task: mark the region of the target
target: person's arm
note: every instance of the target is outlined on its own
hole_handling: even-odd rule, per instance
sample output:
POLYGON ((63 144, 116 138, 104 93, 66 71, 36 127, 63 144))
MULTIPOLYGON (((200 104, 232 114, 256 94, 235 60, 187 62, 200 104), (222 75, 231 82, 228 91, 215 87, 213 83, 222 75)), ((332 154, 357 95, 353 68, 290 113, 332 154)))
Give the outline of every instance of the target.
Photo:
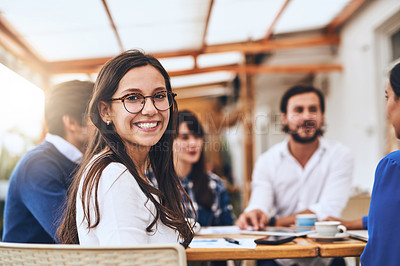
POLYGON ((235 223, 240 229, 245 230, 247 230, 251 225, 253 230, 261 230, 265 229, 266 225, 268 224, 269 220, 267 216, 262 210, 257 209, 242 213, 236 221, 235 223))
POLYGON ((364 217, 368 217, 367 216, 361 217, 363 218, 358 218, 353 220, 347 220, 339 219, 335 217, 328 216, 324 221, 338 221, 343 225, 349 230, 353 230, 366 229, 363 224, 363 221, 364 217))
POLYGON ((400 204, 400 197, 399 193, 400 187, 400 152, 397 151, 389 154, 380 161, 376 169, 368 216, 368 242, 361 257, 362 265, 395 265, 400 261, 399 244, 399 239, 400 233, 397 229, 400 222, 400 216, 397 211, 400 204))
POLYGON ((327 165, 328 168, 324 186, 322 189, 320 198, 315 204, 311 204, 308 209, 316 214, 319 219, 323 219, 329 216, 339 217, 347 202, 350 195, 352 182, 353 166, 353 157, 349 149, 343 146, 338 148, 334 153, 330 155, 330 160, 327 165))
POLYGON ((259 230, 265 228, 269 221, 267 214, 271 208, 273 203, 273 189, 269 179, 270 174, 268 170, 268 165, 273 165, 271 157, 268 152, 262 155, 257 161, 255 166, 253 170, 251 188, 252 186, 251 196, 248 207, 244 211, 237 220, 235 224, 239 226, 242 229, 246 229, 250 226, 252 226, 254 230, 259 230))
POLYGON ((367 215, 362 217, 362 221, 363 229, 367 230, 368 228, 368 216, 367 215))
POLYGON ((28 162, 25 168, 25 177, 20 185, 20 191, 22 200, 31 213, 47 233, 50 236, 57 242, 56 237, 56 232, 62 213, 62 208, 66 195, 67 185, 63 179, 63 169, 60 169, 61 166, 48 160, 47 158, 37 158, 28 162))

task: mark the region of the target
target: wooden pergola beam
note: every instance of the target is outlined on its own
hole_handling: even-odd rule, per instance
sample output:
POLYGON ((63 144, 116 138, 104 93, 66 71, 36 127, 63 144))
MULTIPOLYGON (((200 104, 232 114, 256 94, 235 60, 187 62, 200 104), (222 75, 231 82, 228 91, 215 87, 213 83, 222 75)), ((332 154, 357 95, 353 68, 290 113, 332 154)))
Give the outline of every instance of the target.
MULTIPOLYGON (((294 49, 304 47, 332 45, 338 45, 341 39, 336 35, 330 35, 326 36, 322 36, 287 38, 284 39, 270 40, 266 42, 250 43, 241 43, 209 46, 204 49, 201 53, 205 54, 212 53, 232 52, 234 51, 249 54, 262 53, 285 49, 294 49)), ((81 60, 74 60, 50 62, 47 63, 48 70, 53 74, 64 73, 96 73, 103 64, 108 61, 112 57, 103 57, 105 58, 100 58, 81 60)), ((185 56, 197 56, 201 52, 197 50, 188 50, 179 52, 157 53, 152 54, 157 58, 163 58, 185 56)), ((199 71, 203 70, 199 68, 195 69, 199 71)), ((204 68, 203 72, 207 72, 204 68)))
POLYGON ((307 65, 278 65, 274 66, 266 65, 231 65, 219 66, 203 68, 198 68, 194 70, 169 71, 170 76, 178 76, 196 74, 213 72, 224 71, 234 72, 240 74, 255 74, 282 73, 317 73, 321 72, 342 71, 343 67, 339 64, 311 64, 307 65))
MULTIPOLYGON (((228 65, 189 69, 185 70, 171 71, 168 72, 170 76, 178 76, 198 74, 205 73, 222 71, 226 71, 238 73, 254 74, 265 73, 317 73, 321 72, 342 71, 343 67, 339 64, 310 64, 308 65, 277 65, 273 66, 269 65, 228 65)), ((94 68, 88 67, 78 67, 74 68, 69 72, 65 69, 59 73, 97 73, 100 67, 100 64, 94 68)), ((52 69, 54 74, 54 69, 52 69)))
POLYGON ((121 52, 123 52, 125 50, 123 44, 116 26, 113 19, 107 3, 106 0, 102 0, 103 5, 107 14, 109 20, 115 36, 117 40, 121 52))
POLYGON ((267 32, 264 38, 264 41, 267 41, 273 33, 274 31, 275 26, 277 22, 281 16, 291 0, 285 0, 285 1, 282 5, 280 9, 276 15, 267 31, 267 32))
MULTIPOLYGON (((170 76, 179 76, 197 74, 213 72, 224 71, 239 73, 253 74, 264 73, 317 73, 322 72, 341 71, 343 67, 339 64, 311 64, 307 65, 278 65, 274 66, 268 65, 228 65, 189 69, 185 70, 171 71, 168 72, 170 76)), ((74 68, 67 69, 67 68, 58 69, 60 73, 97 73, 101 65, 97 65, 93 68, 89 66, 77 66, 74 68)), ((54 73, 58 73, 54 66, 48 69, 54 73)))
POLYGON ((9 24, 0 14, 0 44, 6 48, 9 52, 18 58, 22 59, 26 64, 30 66, 37 71, 42 72, 45 70, 45 61, 40 58, 36 53, 33 48, 28 45, 23 39, 9 24))
POLYGON ((340 43, 340 37, 337 35, 317 35, 319 36, 296 37, 292 37, 279 39, 269 40, 266 42, 257 42, 237 43, 222 45, 216 45, 207 47, 203 52, 206 53, 215 53, 230 52, 234 51, 241 52, 247 54, 254 54, 258 53, 276 51, 276 50, 291 49, 314 46, 337 45, 340 43))
POLYGON ((202 39, 202 43, 201 50, 203 50, 206 46, 206 39, 209 23, 212 11, 214 4, 214 0, 211 0, 210 3, 207 15, 204 29, 202 39))
POLYGON ((352 15, 362 7, 368 0, 352 0, 334 19, 330 22, 326 28, 328 33, 335 33, 339 27, 341 27, 346 21, 350 19, 352 15))

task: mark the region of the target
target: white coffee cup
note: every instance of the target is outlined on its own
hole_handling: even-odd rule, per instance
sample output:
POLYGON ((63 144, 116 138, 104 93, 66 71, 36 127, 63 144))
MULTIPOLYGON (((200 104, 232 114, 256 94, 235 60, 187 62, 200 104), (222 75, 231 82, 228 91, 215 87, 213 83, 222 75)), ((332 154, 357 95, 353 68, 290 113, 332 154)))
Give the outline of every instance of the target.
POLYGON ((201 225, 192 218, 186 218, 187 221, 189 225, 193 228, 193 232, 196 233, 200 232, 201 228, 201 225))
POLYGON ((315 222, 315 230, 319 236, 334 236, 338 233, 344 233, 348 230, 347 229, 345 226, 341 225, 339 221, 322 221, 318 222, 315 222))
POLYGON ((314 226, 314 225, 317 220, 317 216, 314 214, 297 214, 296 217, 296 226, 303 227, 310 227, 314 226))

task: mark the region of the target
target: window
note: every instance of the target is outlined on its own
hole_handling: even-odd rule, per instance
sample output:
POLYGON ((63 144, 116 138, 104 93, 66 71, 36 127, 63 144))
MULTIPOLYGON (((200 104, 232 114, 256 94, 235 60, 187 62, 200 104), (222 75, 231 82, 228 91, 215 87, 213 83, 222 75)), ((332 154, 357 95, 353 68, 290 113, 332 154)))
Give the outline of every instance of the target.
POLYGON ((400 30, 399 28, 391 37, 392 55, 392 61, 394 61, 398 59, 400 59, 400 30))

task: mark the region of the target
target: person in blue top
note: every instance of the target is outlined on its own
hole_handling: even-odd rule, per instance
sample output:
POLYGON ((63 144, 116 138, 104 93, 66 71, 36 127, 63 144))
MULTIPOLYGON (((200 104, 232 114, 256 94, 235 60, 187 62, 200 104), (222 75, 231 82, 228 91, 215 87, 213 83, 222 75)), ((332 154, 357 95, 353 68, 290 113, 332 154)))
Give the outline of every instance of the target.
MULTIPOLYGON (((361 263, 363 266, 376 265, 398 265, 400 262, 400 226, 400 217, 399 213, 400 207, 400 151, 399 150, 389 154, 380 161, 376 169, 368 218, 368 232, 369 238, 364 251, 361 256, 361 263)), ((389 123, 393 125, 396 137, 400 139, 400 63, 394 66, 390 72, 390 78, 385 92, 386 100, 386 110, 389 123)))
MULTIPOLYGON (((230 198, 220 177, 213 173, 206 170, 203 146, 204 143, 205 133, 202 126, 194 114, 189 111, 180 111, 178 114, 178 132, 173 144, 173 151, 175 171, 180 179, 182 185, 191 199, 197 213, 197 221, 202 226, 213 226, 232 225, 234 220, 230 198)), ((196 214, 190 213, 191 217, 194 218, 196 214)))
POLYGON ((45 109, 45 120, 48 132, 43 142, 25 154, 18 163, 11 174, 4 212, 4 224, 2 242, 37 243, 57 243, 56 231, 63 203, 74 172, 78 165, 91 133, 92 127, 86 118, 87 107, 92 95, 94 84, 90 82, 74 80, 58 84, 46 94, 45 109))

